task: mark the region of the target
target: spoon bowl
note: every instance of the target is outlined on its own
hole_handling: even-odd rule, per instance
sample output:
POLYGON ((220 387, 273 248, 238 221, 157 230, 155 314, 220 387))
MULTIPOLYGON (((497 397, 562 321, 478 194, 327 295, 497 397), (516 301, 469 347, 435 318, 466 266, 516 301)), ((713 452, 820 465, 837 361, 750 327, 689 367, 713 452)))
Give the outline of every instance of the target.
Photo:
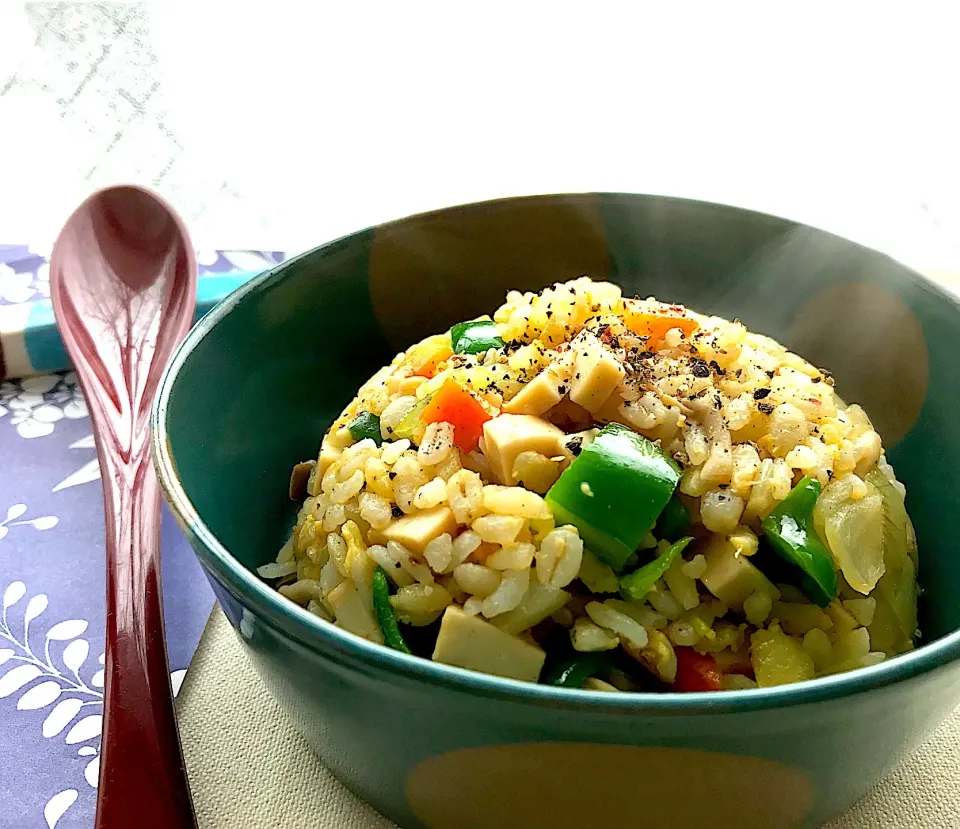
POLYGON ((69 217, 54 246, 50 270, 51 297, 60 333, 83 389, 91 415, 104 492, 107 568, 107 600, 104 714, 96 822, 97 829, 124 829, 129 826, 177 829, 196 825, 175 722, 163 626, 159 550, 160 497, 149 454, 149 412, 165 363, 191 326, 195 308, 197 268, 194 250, 184 224, 169 205, 144 188, 123 186, 105 189, 91 196, 69 217))

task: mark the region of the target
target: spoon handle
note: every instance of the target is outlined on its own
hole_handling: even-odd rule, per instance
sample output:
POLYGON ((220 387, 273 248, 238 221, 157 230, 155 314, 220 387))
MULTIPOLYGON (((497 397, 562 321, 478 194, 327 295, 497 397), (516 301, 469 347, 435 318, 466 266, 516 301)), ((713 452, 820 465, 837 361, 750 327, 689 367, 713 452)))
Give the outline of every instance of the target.
MULTIPOLYGON (((107 594, 105 674, 105 701, 98 795, 96 829, 185 829, 196 826, 174 712, 164 634, 160 565, 160 492, 150 457, 146 429, 134 437, 130 453, 105 444, 113 437, 111 430, 95 429, 101 463, 106 525, 107 594)), ((101 414, 94 405, 91 415, 101 414)))

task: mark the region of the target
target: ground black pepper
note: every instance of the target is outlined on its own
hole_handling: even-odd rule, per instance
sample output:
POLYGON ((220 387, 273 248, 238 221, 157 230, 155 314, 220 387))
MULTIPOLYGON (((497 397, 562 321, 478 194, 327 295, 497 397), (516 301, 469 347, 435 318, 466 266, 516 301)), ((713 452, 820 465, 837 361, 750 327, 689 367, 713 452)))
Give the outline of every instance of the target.
POLYGON ((700 358, 692 358, 690 362, 691 371, 694 376, 700 378, 706 378, 710 376, 710 369, 706 361, 700 358))
POLYGON ((763 387, 755 390, 753 394, 754 400, 762 400, 766 398, 771 393, 771 389, 767 387, 763 387))

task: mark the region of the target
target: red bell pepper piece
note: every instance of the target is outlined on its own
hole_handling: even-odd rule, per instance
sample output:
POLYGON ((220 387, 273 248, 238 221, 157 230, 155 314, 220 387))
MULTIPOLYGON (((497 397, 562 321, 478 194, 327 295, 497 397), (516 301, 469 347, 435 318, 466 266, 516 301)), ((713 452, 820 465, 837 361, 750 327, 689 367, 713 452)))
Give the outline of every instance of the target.
POLYGON ((673 690, 679 692, 721 691, 723 674, 716 661, 710 654, 701 654, 690 647, 676 647, 675 652, 677 659, 677 672, 673 690))

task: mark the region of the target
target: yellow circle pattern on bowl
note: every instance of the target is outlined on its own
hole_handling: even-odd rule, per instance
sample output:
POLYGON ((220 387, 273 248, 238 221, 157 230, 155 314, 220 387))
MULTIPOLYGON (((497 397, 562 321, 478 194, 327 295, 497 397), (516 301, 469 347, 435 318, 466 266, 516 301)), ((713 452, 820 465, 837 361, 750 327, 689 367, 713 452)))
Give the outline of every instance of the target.
POLYGON ((576 827, 604 827, 610 829, 645 826, 684 829, 792 829, 801 825, 814 801, 814 787, 804 771, 771 760, 690 749, 578 743, 531 743, 462 749, 433 757, 418 764, 407 778, 406 797, 412 812, 430 829, 572 829, 576 827))

